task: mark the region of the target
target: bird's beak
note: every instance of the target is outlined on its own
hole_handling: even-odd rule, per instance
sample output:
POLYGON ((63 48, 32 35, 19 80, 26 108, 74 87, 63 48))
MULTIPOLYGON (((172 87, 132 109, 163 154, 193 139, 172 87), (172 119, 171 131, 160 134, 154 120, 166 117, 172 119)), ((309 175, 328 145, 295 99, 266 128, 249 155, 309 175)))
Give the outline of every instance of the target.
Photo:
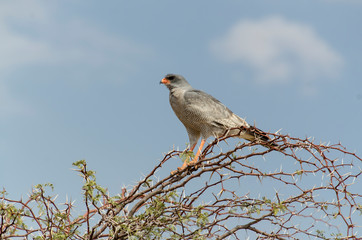
POLYGON ((160 82, 160 84, 166 84, 164 85, 170 84, 170 81, 165 78, 163 78, 160 82))

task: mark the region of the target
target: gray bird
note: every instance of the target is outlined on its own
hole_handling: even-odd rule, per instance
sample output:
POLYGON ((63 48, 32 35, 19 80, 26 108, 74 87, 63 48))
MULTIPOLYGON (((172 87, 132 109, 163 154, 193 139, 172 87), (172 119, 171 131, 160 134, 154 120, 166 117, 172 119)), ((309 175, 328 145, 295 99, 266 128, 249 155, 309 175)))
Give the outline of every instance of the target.
POLYGON ((249 125, 245 120, 235 114, 218 100, 206 93, 202 91, 194 89, 186 80, 183 76, 175 74, 167 74, 161 81, 170 91, 169 98, 170 104, 176 115, 186 128, 189 137, 190 145, 190 149, 192 152, 201 136, 201 142, 198 150, 193 160, 189 163, 185 161, 180 170, 184 169, 188 165, 195 164, 198 159, 207 138, 212 136, 216 137, 235 135, 238 137, 251 141, 258 140, 262 144, 268 147, 276 145, 272 143, 267 143, 270 139, 264 132, 259 129, 249 125), (233 128, 239 128, 243 126, 245 130, 235 129, 229 130, 233 128))

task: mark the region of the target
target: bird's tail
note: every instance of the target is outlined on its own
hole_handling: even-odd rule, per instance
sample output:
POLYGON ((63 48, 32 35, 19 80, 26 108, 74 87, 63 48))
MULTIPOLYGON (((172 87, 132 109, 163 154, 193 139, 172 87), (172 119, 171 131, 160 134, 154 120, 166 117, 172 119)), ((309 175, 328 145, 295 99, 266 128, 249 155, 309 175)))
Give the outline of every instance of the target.
POLYGON ((256 141, 260 142, 260 144, 268 148, 273 148, 278 147, 278 144, 272 142, 272 140, 266 133, 259 129, 253 126, 249 126, 251 127, 245 128, 245 129, 240 137, 241 137, 249 141, 256 141))

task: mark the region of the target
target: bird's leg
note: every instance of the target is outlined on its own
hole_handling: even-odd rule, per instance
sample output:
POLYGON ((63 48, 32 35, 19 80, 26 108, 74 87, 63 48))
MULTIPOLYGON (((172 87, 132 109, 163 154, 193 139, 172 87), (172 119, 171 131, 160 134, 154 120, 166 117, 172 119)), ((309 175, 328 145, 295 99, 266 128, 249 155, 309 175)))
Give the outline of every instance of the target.
POLYGON ((199 155, 200 155, 204 145, 206 141, 205 139, 202 139, 198 150, 193 160, 191 162, 190 161, 188 165, 190 165, 194 164, 198 161, 199 155))
POLYGON ((194 144, 190 149, 190 151, 193 151, 197 143, 196 141, 194 144))

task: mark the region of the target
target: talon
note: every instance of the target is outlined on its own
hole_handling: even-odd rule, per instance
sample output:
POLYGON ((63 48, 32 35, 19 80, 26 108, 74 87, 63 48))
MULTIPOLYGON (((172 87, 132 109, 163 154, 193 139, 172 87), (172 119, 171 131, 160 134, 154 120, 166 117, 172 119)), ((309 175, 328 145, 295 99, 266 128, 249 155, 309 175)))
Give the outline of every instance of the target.
POLYGON ((196 170, 198 168, 196 164, 197 162, 198 161, 193 161, 189 163, 186 165, 195 167, 196 170))
POLYGON ((183 170, 186 166, 184 167, 178 167, 177 170, 171 171, 171 174, 174 174, 178 172, 183 170))

